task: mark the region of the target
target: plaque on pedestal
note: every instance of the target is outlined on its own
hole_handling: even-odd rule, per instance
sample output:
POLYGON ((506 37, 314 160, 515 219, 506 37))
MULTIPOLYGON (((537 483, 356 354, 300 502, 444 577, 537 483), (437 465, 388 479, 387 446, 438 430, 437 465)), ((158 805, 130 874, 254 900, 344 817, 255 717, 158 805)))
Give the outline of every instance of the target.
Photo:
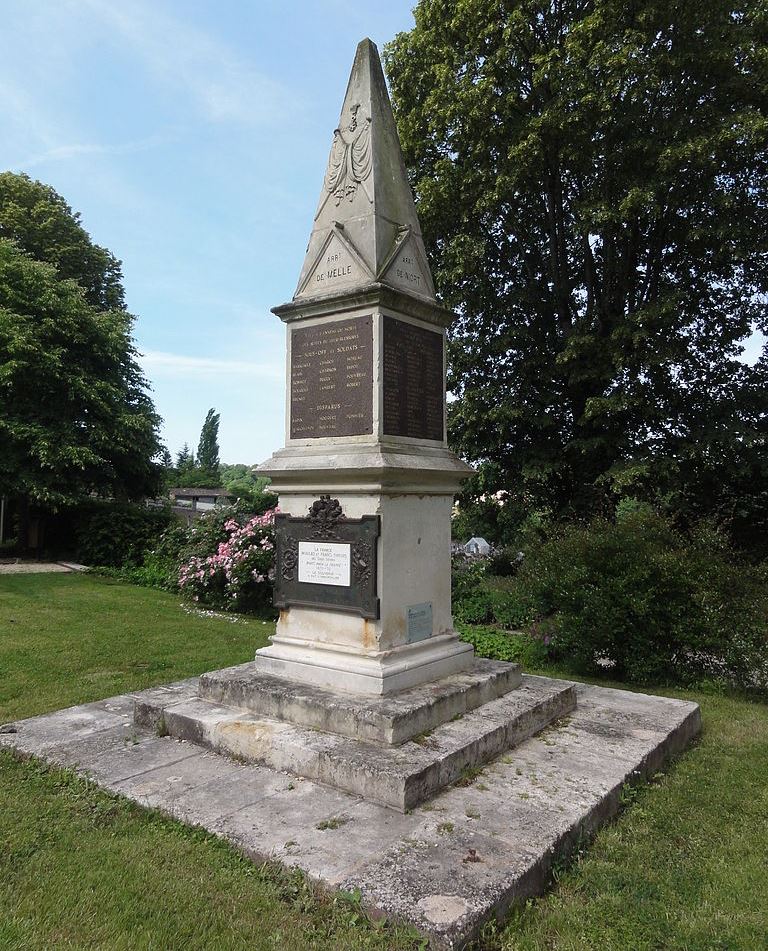
POLYGON ((293 606, 331 609, 373 619, 379 618, 379 601, 376 588, 377 548, 380 520, 376 514, 350 520, 344 516, 337 500, 324 496, 314 503, 307 517, 296 517, 281 513, 275 516, 276 550, 275 606, 282 608, 293 606))

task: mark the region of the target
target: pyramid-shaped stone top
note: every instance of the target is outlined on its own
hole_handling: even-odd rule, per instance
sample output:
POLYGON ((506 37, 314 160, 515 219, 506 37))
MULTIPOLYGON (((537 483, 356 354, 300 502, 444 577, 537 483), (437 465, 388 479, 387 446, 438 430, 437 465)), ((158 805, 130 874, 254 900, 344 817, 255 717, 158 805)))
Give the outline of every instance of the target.
POLYGON ((370 39, 364 39, 358 46, 338 124, 334 131, 330 154, 306 255, 294 301, 358 290, 377 282, 434 302, 434 289, 378 51, 370 39))

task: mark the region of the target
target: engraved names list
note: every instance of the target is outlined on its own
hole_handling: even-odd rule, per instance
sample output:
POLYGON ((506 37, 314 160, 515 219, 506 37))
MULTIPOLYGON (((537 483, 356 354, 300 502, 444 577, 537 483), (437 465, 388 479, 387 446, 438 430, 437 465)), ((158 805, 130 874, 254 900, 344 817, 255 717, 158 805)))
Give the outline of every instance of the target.
POLYGON ((383 316, 383 434, 442 441, 444 437, 444 384, 443 335, 389 316, 383 316))
POLYGON ((370 434, 373 426, 373 361, 372 316, 363 316, 346 320, 330 322, 291 330, 291 405, 290 436, 294 439, 370 434))

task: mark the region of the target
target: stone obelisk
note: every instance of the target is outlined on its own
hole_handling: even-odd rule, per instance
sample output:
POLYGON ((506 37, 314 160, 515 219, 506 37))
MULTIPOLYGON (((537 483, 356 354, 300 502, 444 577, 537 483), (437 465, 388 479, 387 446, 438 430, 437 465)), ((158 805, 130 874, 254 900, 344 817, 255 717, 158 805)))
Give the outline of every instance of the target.
POLYGON ((473 652, 454 632, 451 613, 450 524, 453 497, 470 469, 447 448, 445 416, 445 333, 454 316, 437 302, 377 48, 367 38, 359 44, 331 149, 304 263, 292 302, 272 309, 287 326, 287 444, 260 467, 279 495, 275 604, 281 608, 273 643, 256 654, 257 668, 280 677, 354 693, 385 695, 472 668, 473 652))

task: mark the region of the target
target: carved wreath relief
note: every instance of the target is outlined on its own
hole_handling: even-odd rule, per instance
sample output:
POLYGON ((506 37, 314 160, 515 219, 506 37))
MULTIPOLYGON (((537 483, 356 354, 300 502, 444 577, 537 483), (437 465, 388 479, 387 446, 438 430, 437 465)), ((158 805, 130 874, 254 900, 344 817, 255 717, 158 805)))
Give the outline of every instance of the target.
POLYGON ((321 495, 319 499, 311 504, 309 511, 309 520, 312 526, 311 537, 316 538, 335 539, 339 537, 336 528, 338 521, 345 518, 338 499, 331 499, 329 495, 321 495))
POLYGON ((337 207, 345 198, 351 202, 355 195, 358 185, 362 186, 368 198, 373 201, 365 183, 372 170, 372 155, 370 129, 371 117, 367 116, 359 117, 360 105, 356 104, 350 107, 351 119, 347 126, 335 130, 324 184, 326 190, 334 196, 337 207))

